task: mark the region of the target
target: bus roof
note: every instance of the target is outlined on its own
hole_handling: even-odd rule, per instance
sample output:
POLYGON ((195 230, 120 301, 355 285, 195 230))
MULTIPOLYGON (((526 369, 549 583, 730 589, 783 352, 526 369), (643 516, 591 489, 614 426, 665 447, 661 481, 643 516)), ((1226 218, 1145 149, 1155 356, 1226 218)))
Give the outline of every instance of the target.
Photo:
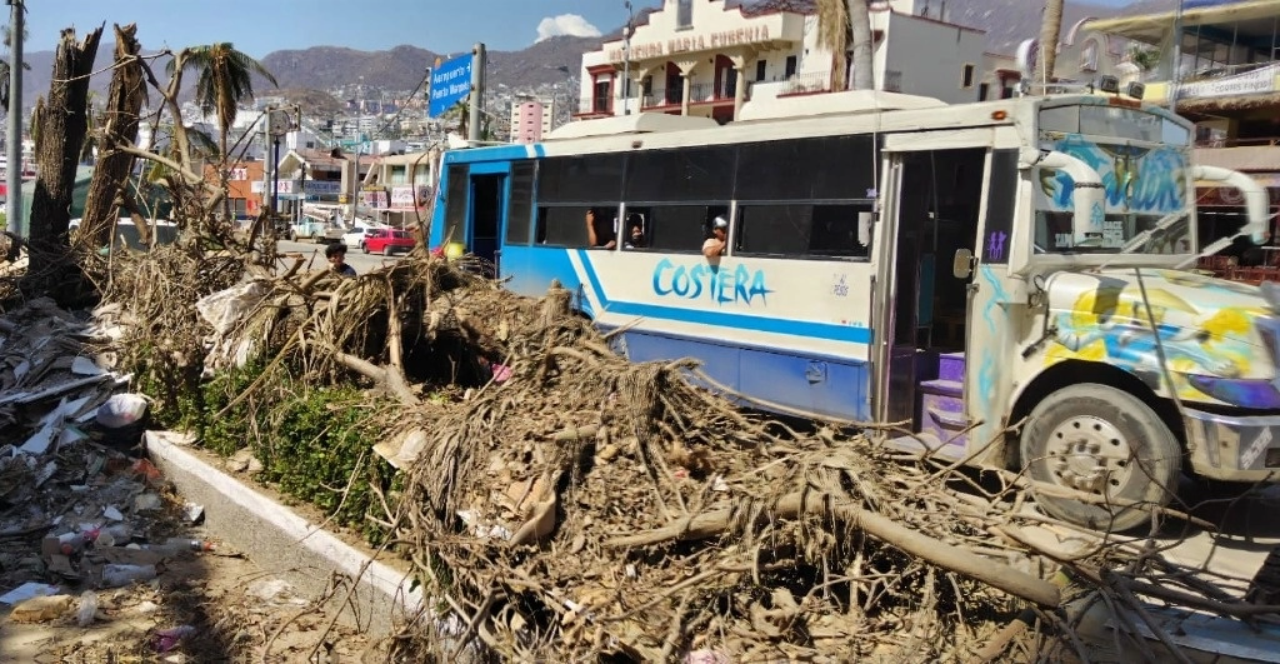
MULTIPOLYGON (((1093 95, 1057 95, 1049 97, 1022 97, 984 102, 948 105, 932 99, 887 93, 858 92, 823 95, 835 97, 849 95, 842 100, 827 104, 812 102, 815 113, 807 116, 787 116, 710 126, 690 124, 687 130, 657 119, 654 125, 668 129, 646 133, 605 133, 609 127, 646 126, 644 122, 633 120, 628 123, 601 125, 598 132, 585 127, 579 137, 567 132, 545 143, 475 148, 451 151, 445 155, 445 164, 502 161, 519 159, 671 148, 699 145, 729 144, 842 135, 937 131, 1010 125, 1031 106, 1046 102, 1054 103, 1107 104, 1109 99, 1093 95)), ((573 124, 611 123, 611 119, 581 121, 573 124)), ((1164 115, 1158 107, 1143 105, 1144 110, 1164 115)), ((812 100, 819 96, 795 98, 812 100)))

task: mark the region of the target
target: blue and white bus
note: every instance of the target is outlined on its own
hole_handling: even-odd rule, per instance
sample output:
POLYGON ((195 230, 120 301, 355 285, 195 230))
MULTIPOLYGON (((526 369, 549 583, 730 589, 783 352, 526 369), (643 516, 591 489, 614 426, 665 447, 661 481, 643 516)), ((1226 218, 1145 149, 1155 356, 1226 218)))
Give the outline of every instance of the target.
MULTIPOLYGON (((1197 180, 1241 188, 1251 204, 1248 231, 1259 241, 1268 220, 1264 192, 1244 175, 1193 164, 1192 125, 1163 109, 1121 96, 1070 95, 959 105, 887 93, 851 92, 746 104, 741 121, 721 127, 709 119, 647 114, 569 124, 543 143, 455 150, 444 155, 431 244, 451 242, 493 263, 514 292, 540 297, 555 279, 574 293, 574 307, 605 330, 623 328, 615 347, 635 362, 694 357, 715 387, 754 406, 802 416, 898 423, 941 456, 1021 469, 1039 481, 1120 501, 1167 503, 1182 469, 1221 480, 1258 481, 1280 467, 1280 392, 1272 384, 1279 345, 1268 346, 1276 308, 1257 288, 1218 282, 1181 269, 1200 252, 1193 196, 1197 180), (717 220, 726 226, 722 253, 714 239, 717 220)), ((1048 511, 1076 522, 1129 527, 1147 518, 1140 510, 1046 498, 1048 511)))

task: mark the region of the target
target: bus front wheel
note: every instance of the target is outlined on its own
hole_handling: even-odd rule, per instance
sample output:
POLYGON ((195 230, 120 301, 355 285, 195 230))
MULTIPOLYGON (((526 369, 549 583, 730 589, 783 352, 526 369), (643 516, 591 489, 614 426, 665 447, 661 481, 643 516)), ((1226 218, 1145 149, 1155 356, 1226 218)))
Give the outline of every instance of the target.
POLYGON ((1109 386, 1088 383, 1069 386, 1047 396, 1032 412, 1022 434, 1020 448, 1022 464, 1032 480, 1092 496, 1083 500, 1065 495, 1053 495, 1052 490, 1037 492, 1037 502, 1047 514, 1065 521, 1103 531, 1126 531, 1150 522, 1149 507, 1167 505, 1175 495, 1182 462, 1181 446, 1168 426, 1146 403, 1129 393, 1109 386))

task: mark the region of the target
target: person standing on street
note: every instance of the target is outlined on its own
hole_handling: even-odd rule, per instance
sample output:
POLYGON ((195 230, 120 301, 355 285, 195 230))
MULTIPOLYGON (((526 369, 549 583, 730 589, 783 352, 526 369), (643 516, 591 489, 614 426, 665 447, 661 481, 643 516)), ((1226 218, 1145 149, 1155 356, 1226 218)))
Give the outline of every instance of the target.
POLYGON ((341 276, 348 277, 353 277, 357 276, 356 271, 349 265, 345 263, 345 259, 347 247, 341 243, 330 243, 325 250, 325 254, 332 270, 341 276))

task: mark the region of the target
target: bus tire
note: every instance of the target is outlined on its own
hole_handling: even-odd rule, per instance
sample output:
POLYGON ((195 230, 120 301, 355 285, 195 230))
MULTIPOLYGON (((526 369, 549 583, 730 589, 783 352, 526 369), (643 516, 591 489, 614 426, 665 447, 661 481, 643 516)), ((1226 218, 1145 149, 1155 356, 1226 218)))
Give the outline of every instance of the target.
MULTIPOLYGON (((1145 505, 1166 506, 1175 496, 1182 463, 1182 450, 1178 440, 1162 419, 1145 403, 1130 393, 1105 385, 1087 383, 1068 386, 1050 394, 1033 409, 1020 440, 1021 462, 1027 475, 1035 481, 1145 505)), ((1141 506, 1095 504, 1063 496, 1051 496, 1039 491, 1036 501, 1047 514, 1074 524, 1104 531, 1123 532, 1150 522, 1149 510, 1141 506)))

